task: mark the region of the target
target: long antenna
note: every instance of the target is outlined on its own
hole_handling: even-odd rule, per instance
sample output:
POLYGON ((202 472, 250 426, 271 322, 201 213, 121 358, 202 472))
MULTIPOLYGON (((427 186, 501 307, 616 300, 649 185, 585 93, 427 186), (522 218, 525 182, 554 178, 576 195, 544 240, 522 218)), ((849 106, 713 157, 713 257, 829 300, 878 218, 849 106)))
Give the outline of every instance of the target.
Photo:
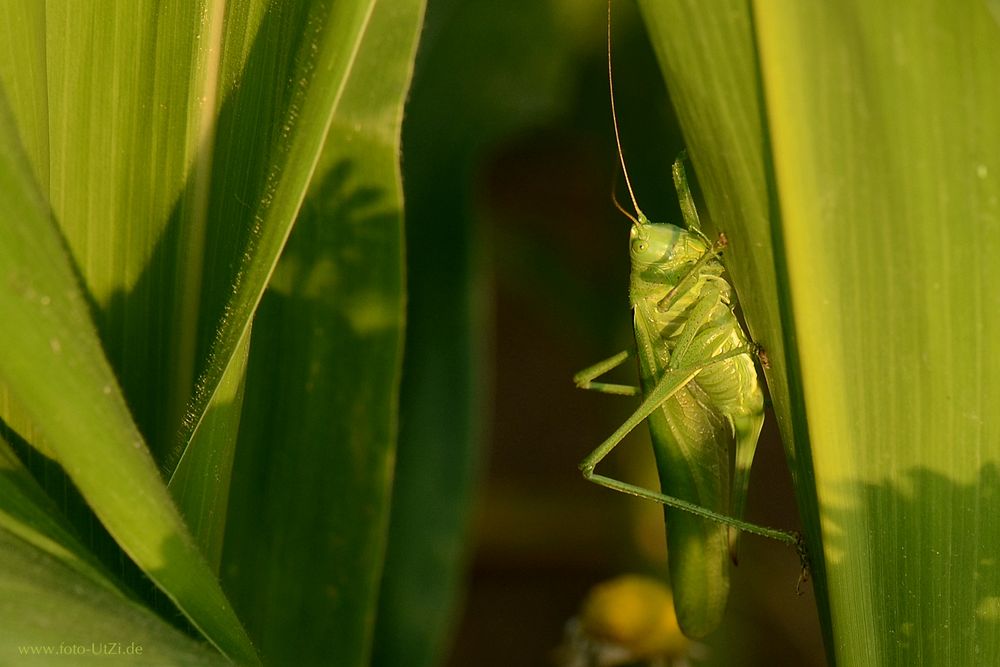
POLYGON ((612 200, 617 210, 624 215, 634 223, 639 225, 644 224, 634 215, 625 209, 618 200, 617 195, 617 181, 612 184, 612 200))
POLYGON ((612 64, 612 56, 611 52, 612 40, 611 20, 612 18, 612 1, 608 0, 608 28, 607 37, 608 71, 609 90, 614 131, 618 153, 626 184, 630 197, 636 212, 641 220, 643 217, 632 188, 624 159, 617 120, 613 83, 612 64))

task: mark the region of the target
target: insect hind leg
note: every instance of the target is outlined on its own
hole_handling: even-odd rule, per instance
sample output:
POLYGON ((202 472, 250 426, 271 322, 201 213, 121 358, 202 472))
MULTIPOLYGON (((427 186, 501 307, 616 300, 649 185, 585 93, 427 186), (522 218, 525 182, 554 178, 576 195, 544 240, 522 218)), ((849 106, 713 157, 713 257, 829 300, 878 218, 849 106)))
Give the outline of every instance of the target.
MULTIPOLYGON (((704 368, 740 355, 751 353, 749 348, 741 346, 730 351, 716 355, 706 361, 687 367, 668 370, 631 416, 610 436, 587 456, 579 465, 584 478, 601 486, 688 512, 698 516, 754 534, 798 546, 802 540, 792 533, 749 523, 736 518, 718 513, 687 501, 601 475, 594 472, 597 465, 624 439, 626 435, 696 376, 704 368)), ((621 353, 601 363, 607 364, 620 357, 621 353)))
POLYGON ((741 346, 734 349, 714 356, 707 360, 681 368, 670 369, 661 378, 636 409, 615 432, 589 454, 578 466, 586 478, 590 479, 597 464, 602 460, 639 424, 684 386, 704 368, 737 356, 748 353, 748 349, 741 346))
MULTIPOLYGON (((750 523, 733 517, 718 513, 682 499, 667 495, 597 474, 591 473, 586 479, 601 486, 687 512, 696 516, 749 533, 781 542, 795 547, 804 563, 808 562, 801 556, 803 552, 801 537, 796 533, 750 523)), ((808 572, 807 567, 803 565, 803 572, 808 572)), ((805 580, 805 576, 800 576, 800 582, 805 580)))

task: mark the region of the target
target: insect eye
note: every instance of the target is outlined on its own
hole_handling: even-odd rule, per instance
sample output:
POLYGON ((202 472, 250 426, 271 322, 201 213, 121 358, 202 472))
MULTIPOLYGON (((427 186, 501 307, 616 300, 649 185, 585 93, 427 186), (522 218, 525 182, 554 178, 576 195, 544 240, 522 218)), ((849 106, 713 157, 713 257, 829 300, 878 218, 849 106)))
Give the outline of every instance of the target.
POLYGON ((640 254, 646 251, 648 247, 648 243, 646 241, 639 239, 635 239, 632 244, 632 249, 635 254, 640 254))

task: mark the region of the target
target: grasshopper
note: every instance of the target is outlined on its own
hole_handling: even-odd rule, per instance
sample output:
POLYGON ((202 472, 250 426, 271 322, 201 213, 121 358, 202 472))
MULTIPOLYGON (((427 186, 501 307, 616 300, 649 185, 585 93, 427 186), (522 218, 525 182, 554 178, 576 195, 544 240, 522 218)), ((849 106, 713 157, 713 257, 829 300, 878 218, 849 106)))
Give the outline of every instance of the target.
POLYGON ((614 103, 611 60, 611 10, 609 1, 608 38, 608 69, 612 116, 619 158, 635 214, 618 207, 631 220, 630 243, 631 270, 629 296, 634 316, 635 350, 625 350, 578 373, 573 380, 581 388, 619 395, 643 396, 640 405, 622 425, 579 464, 585 478, 600 485, 665 505, 669 572, 679 626, 688 637, 702 638, 719 625, 728 599, 730 559, 736 563, 739 531, 746 531, 794 545, 805 562, 801 538, 795 533, 758 526, 742 521, 751 465, 764 418, 763 395, 754 360, 758 351, 734 313, 735 296, 719 257, 727 241, 722 233, 714 242, 704 236, 681 156, 673 164, 673 177, 685 226, 651 222, 637 204, 623 155, 614 103), (653 491, 594 473, 596 465, 644 419, 649 426, 662 492, 653 491), (595 381, 633 356, 638 360, 640 387, 595 381))

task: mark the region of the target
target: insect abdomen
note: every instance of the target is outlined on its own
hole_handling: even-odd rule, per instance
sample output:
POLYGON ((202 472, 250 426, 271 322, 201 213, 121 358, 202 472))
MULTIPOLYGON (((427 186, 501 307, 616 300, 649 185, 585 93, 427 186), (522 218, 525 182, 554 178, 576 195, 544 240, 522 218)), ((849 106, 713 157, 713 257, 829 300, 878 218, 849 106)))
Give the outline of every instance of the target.
MULTIPOLYGON (((648 418, 663 494, 678 497, 725 515, 731 513, 731 453, 750 432, 755 443, 760 426, 746 423, 748 414, 755 414, 762 421, 762 401, 754 367, 748 355, 737 356, 703 368, 648 418)), ((656 276, 648 270, 633 271, 633 304, 635 308, 635 327, 643 392, 648 393, 668 370, 698 365, 721 353, 738 348, 747 341, 729 305, 730 286, 721 276, 722 266, 716 259, 706 262, 694 280, 672 299, 665 298, 698 258, 696 245, 692 251, 670 255, 661 264, 662 283, 650 279, 656 276)), ((723 617, 729 588, 730 538, 727 527, 669 507, 665 509, 670 570, 679 624, 690 637, 701 637, 712 631, 723 617)))

